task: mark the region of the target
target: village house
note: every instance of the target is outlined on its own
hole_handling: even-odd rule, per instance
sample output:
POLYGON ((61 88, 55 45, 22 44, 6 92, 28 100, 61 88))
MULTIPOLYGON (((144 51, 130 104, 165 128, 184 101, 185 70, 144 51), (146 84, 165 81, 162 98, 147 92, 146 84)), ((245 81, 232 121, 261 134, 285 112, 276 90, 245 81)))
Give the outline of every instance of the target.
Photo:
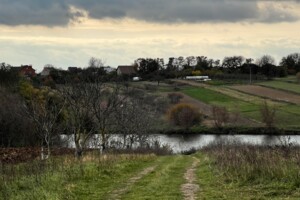
POLYGON ((129 65, 127 66, 123 65, 125 66, 118 66, 117 70, 117 74, 120 75, 132 75, 136 73, 136 72, 133 66, 129 65))
POLYGON ((11 70, 13 70, 17 72, 18 72, 19 75, 25 77, 32 77, 36 76, 35 70, 32 68, 32 65, 22 65, 19 67, 11 67, 11 70))
POLYGON ((53 68, 51 67, 44 67, 44 68, 40 74, 42 76, 49 76, 52 69, 53 71, 53 68))

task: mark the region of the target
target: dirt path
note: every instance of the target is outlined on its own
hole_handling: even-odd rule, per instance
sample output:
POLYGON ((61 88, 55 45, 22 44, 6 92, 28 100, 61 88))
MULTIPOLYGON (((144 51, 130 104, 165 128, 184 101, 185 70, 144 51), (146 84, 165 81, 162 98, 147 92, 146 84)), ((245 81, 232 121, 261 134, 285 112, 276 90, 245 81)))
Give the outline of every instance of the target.
POLYGON ((194 161, 192 165, 188 168, 184 175, 184 179, 186 180, 186 183, 182 184, 181 187, 181 192, 183 193, 184 199, 185 200, 192 200, 196 199, 196 194, 199 189, 200 189, 198 184, 195 184, 196 179, 196 175, 195 173, 196 169, 199 164, 200 160, 194 157, 193 156, 194 161))
POLYGON ((132 185, 133 185, 138 181, 148 174, 154 171, 157 166, 153 166, 146 168, 138 174, 137 175, 130 178, 127 182, 125 186, 119 189, 112 191, 109 199, 114 200, 120 200, 122 195, 129 191, 132 185))

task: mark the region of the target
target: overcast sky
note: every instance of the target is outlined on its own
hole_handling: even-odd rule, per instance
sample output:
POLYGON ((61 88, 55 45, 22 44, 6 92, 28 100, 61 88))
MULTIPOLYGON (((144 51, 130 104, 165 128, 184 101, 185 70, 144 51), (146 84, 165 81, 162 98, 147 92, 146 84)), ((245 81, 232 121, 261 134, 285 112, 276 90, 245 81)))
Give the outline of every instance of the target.
POLYGON ((279 62, 282 57, 295 52, 300 52, 300 0, 270 0, 266 1, 250 0, 96 0, 0 0, 0 62, 5 62, 13 65, 32 64, 34 68, 40 71, 46 63, 65 69, 69 66, 75 66, 86 67, 90 57, 102 58, 109 65, 115 67, 119 65, 130 64, 139 57, 163 57, 163 58, 194 55, 199 56, 203 55, 208 57, 222 60, 224 56, 242 55, 246 57, 257 58, 265 54, 271 54, 279 62))

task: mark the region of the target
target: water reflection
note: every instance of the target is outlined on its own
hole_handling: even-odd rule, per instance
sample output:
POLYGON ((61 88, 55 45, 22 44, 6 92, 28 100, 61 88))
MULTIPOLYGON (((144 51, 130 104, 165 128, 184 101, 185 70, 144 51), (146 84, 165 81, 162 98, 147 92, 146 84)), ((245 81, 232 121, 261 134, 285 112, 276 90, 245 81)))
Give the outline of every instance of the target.
MULTIPOLYGON (((200 149, 210 144, 215 143, 223 143, 221 144, 231 143, 229 144, 236 143, 248 144, 259 145, 292 145, 290 144, 296 145, 300 145, 300 136, 281 136, 259 135, 199 135, 193 134, 179 135, 170 135, 156 134, 150 136, 150 140, 153 141, 157 140, 161 145, 168 145, 173 151, 175 153, 186 151, 192 148, 200 149)), ((122 143, 123 137, 124 136, 115 134, 111 136, 109 140, 109 144, 122 143)), ((94 148, 99 148, 99 137, 96 135, 90 139, 88 146, 94 148)), ((68 138, 67 147, 74 147, 74 141, 72 136, 62 136, 62 138, 68 138)))

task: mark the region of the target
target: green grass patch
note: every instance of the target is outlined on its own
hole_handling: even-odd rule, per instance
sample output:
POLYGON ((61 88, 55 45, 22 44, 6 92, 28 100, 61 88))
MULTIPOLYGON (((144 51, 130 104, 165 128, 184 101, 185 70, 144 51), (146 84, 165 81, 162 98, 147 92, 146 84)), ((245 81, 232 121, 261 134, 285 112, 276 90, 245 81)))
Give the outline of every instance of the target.
MULTIPOLYGON (((299 199, 300 195, 300 190, 288 181, 276 180, 276 178, 267 178, 263 176, 259 177, 259 176, 255 171, 251 172, 250 177, 252 173, 254 175, 252 179, 245 180, 241 177, 235 174, 234 177, 231 173, 231 171, 221 168, 217 166, 218 160, 215 159, 212 154, 203 154, 198 153, 197 156, 200 160, 200 166, 197 170, 197 179, 201 189, 197 195, 199 199, 263 199, 299 199)), ((240 174, 244 174, 240 166, 231 170, 236 170, 240 174)), ((291 174, 292 176, 294 172, 286 172, 291 174)), ((232 153, 227 152, 229 157, 232 153)), ((261 166, 260 170, 264 170, 261 166)), ((270 166, 271 169, 274 166, 270 166)), ((275 173, 274 176, 278 176, 275 173)))
MULTIPOLYGON (((248 97, 242 94, 240 98, 238 98, 238 93, 232 92, 232 96, 230 96, 231 92, 228 88, 224 88, 225 94, 217 91, 223 88, 215 87, 210 88, 212 89, 197 87, 189 87, 182 90, 185 94, 191 96, 191 97, 208 104, 226 107, 230 112, 240 112, 242 116, 258 121, 262 121, 260 110, 260 108, 263 102, 263 99, 258 97, 256 98, 250 98, 250 96, 248 101, 241 99, 248 97)), ((298 126, 300 118, 300 107, 298 106, 285 103, 270 103, 270 105, 275 106, 276 110, 277 110, 276 115, 276 125, 281 128, 288 127, 294 127, 298 126)))
POLYGON ((262 82, 257 85, 259 85, 272 88, 286 91, 295 93, 300 94, 300 84, 294 83, 285 82, 281 81, 275 81, 277 80, 273 81, 262 82))
MULTIPOLYGON (((41 170, 31 175, 24 175, 23 170, 18 170, 19 166, 11 166, 6 173, 7 174, 10 170, 10 176, 5 178, 0 184, 0 199, 29 199, 33 200, 50 199, 107 199, 111 191, 116 188, 122 183, 127 181, 127 179, 135 174, 135 173, 152 164, 156 157, 152 155, 113 155, 102 159, 96 158, 90 161, 79 161, 75 159, 64 160, 54 166, 50 162, 45 164, 43 171, 42 168, 42 163, 37 163, 41 170)), ((32 167, 32 163, 26 163, 22 168, 26 166, 28 171, 32 167)))
POLYGON ((243 101, 238 99, 218 92, 205 88, 199 88, 201 87, 195 88, 191 88, 183 90, 184 93, 192 97, 205 103, 215 105, 222 106, 226 107, 229 111, 239 111, 242 113, 257 111, 259 110, 259 106, 251 103, 249 102, 243 101))
POLYGON ((127 200, 136 199, 143 199, 152 200, 160 199, 164 200, 170 199, 179 200, 184 199, 180 190, 180 185, 184 183, 185 181, 183 177, 187 167, 193 162, 192 157, 188 156, 176 155, 178 156, 159 157, 162 161, 160 165, 156 169, 153 173, 150 174, 145 177, 134 186, 130 192, 125 195, 122 199, 129 199, 127 200))
POLYGON ((274 78, 274 80, 288 82, 292 82, 290 83, 295 82, 297 82, 297 79, 295 75, 290 75, 292 76, 289 76, 281 78, 274 78))

